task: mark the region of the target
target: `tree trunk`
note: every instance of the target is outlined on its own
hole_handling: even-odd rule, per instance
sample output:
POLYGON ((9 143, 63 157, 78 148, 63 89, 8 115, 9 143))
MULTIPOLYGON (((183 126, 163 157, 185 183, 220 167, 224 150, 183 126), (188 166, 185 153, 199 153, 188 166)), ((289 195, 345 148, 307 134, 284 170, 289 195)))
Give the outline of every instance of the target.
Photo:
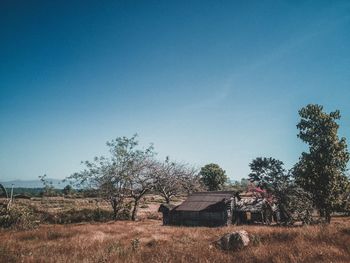
POLYGON ((319 209, 319 214, 321 218, 324 217, 325 217, 325 213, 323 209, 319 209))
POLYGON ((281 221, 283 225, 293 224, 293 219, 291 215, 287 210, 284 205, 280 204, 279 206, 280 216, 280 221, 281 221))
POLYGON ((114 196, 111 200, 111 204, 113 209, 113 219, 116 220, 117 218, 118 210, 117 205, 117 201, 115 197, 114 196))
POLYGON ((138 208, 139 199, 135 199, 134 201, 134 205, 132 213, 132 218, 131 216, 132 221, 136 221, 137 216, 138 208))
POLYGON ((170 202, 170 199, 166 194, 164 197, 167 204, 171 203, 170 202))
POLYGON ((326 223, 330 224, 331 220, 331 215, 330 211, 326 210, 325 213, 325 217, 326 223))

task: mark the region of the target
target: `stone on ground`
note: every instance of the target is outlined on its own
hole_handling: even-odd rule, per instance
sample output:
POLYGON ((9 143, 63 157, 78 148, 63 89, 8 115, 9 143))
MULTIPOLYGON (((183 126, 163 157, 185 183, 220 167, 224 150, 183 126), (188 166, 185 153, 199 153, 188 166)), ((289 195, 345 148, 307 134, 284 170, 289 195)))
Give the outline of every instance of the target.
POLYGON ((226 250, 232 250, 234 251, 239 250, 245 247, 249 244, 250 240, 247 231, 243 230, 239 230, 241 231, 237 231, 230 233, 228 233, 221 237, 216 243, 221 249, 226 250))

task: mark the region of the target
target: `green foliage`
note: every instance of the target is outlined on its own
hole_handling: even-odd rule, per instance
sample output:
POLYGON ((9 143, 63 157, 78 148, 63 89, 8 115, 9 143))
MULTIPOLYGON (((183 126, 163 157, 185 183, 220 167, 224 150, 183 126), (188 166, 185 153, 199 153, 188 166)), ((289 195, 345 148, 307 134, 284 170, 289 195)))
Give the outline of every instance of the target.
POLYGON ((293 183, 287 184, 284 190, 283 188, 283 192, 279 199, 280 205, 282 208, 279 210, 285 211, 286 215, 285 214, 285 219, 286 223, 293 223, 293 221, 301 221, 304 223, 308 224, 312 222, 312 217, 313 205, 310 193, 306 192, 305 190, 298 186, 293 183))
POLYGON ((313 202, 320 212, 326 219, 329 223, 331 214, 339 205, 346 190, 349 181, 345 174, 347 164, 349 160, 349 153, 347 149, 346 138, 338 138, 338 132, 339 126, 337 122, 340 118, 340 111, 336 111, 328 113, 324 112, 322 106, 310 104, 300 110, 299 113, 301 119, 297 126, 299 130, 298 137, 309 146, 309 151, 302 154, 294 168, 294 175, 297 184, 312 194, 313 202))
POLYGON ((42 196, 52 197, 53 196, 57 196, 57 192, 56 192, 52 182, 47 179, 47 175, 45 174, 41 176, 39 176, 39 178, 42 183, 44 187, 43 189, 42 196))
POLYGON ((214 191, 222 189, 225 185, 225 184, 228 180, 226 173, 218 164, 210 163, 212 164, 208 164, 201 168, 200 173, 201 179, 204 184, 208 189, 210 191, 214 191))
POLYGON ((272 158, 264 158, 258 157, 249 164, 251 171, 249 175, 250 180, 258 183, 258 186, 270 192, 275 195, 280 195, 280 194, 289 182, 289 177, 284 168, 283 167, 283 162, 279 160, 272 158))
POLYGON ((109 147, 110 157, 95 157, 94 162, 87 161, 83 162, 86 168, 82 171, 71 176, 67 179, 78 181, 79 185, 98 190, 99 195, 107 200, 111 203, 116 218, 119 210, 125 205, 124 198, 129 197, 134 199, 134 208, 132 214, 132 220, 136 219, 138 203, 142 196, 152 189, 154 185, 152 174, 152 170, 154 163, 153 157, 155 156, 153 145, 151 145, 145 149, 140 149, 138 145, 137 135, 136 134, 130 138, 124 137, 119 137, 114 140, 107 142, 107 146, 109 147))
MULTIPOLYGON (((342 196, 342 201, 340 205, 340 207, 338 207, 337 211, 344 212, 348 215, 350 215, 350 183, 349 183, 345 192, 342 196)), ((350 178, 349 179, 350 181, 350 178)))
POLYGON ((260 157, 253 160, 250 164, 251 172, 249 175, 250 180, 257 183, 258 186, 267 191, 267 193, 275 198, 281 215, 281 220, 285 223, 293 223, 293 220, 300 220, 308 224, 311 220, 312 204, 309 194, 292 182, 290 173, 287 173, 283 166, 283 162, 273 158, 262 158, 260 157))

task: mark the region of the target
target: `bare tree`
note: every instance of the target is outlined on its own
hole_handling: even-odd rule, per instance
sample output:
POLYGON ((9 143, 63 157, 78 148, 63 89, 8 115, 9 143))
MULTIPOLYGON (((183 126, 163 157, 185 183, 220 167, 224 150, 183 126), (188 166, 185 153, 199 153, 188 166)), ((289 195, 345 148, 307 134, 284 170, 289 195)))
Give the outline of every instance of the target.
POLYGON ((205 188, 201 180, 201 178, 196 168, 190 166, 186 166, 183 174, 180 179, 180 182, 185 193, 188 195, 192 194, 194 192, 203 191, 205 188))
POLYGON ((191 176, 192 170, 188 166, 188 165, 175 162, 171 162, 168 156, 164 162, 158 162, 155 168, 154 174, 155 182, 155 190, 165 199, 166 203, 170 203, 171 199, 176 196, 186 191, 184 186, 191 184, 187 181, 191 176))
POLYGON ((133 208, 131 218, 134 222, 136 220, 138 211, 139 203, 140 199, 154 187, 153 166, 155 165, 155 161, 153 159, 153 149, 149 148, 144 152, 140 153, 140 154, 132 164, 131 174, 128 177, 128 189, 130 193, 130 196, 133 200, 133 208))

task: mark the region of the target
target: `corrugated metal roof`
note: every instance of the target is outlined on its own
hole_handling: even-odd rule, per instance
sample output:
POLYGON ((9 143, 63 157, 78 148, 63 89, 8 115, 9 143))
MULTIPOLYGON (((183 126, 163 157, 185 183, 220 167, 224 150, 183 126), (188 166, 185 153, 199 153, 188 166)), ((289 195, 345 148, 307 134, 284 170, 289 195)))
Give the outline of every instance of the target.
POLYGON ((235 210, 238 211, 261 211, 263 208, 265 202, 266 204, 266 201, 264 199, 252 197, 250 198, 244 198, 237 202, 236 205, 235 210))
POLYGON ((177 211, 201 211, 212 208, 217 205, 224 201, 224 202, 229 200, 233 197, 234 193, 235 192, 228 191, 222 192, 198 192, 194 193, 187 198, 184 202, 174 209, 177 211))

